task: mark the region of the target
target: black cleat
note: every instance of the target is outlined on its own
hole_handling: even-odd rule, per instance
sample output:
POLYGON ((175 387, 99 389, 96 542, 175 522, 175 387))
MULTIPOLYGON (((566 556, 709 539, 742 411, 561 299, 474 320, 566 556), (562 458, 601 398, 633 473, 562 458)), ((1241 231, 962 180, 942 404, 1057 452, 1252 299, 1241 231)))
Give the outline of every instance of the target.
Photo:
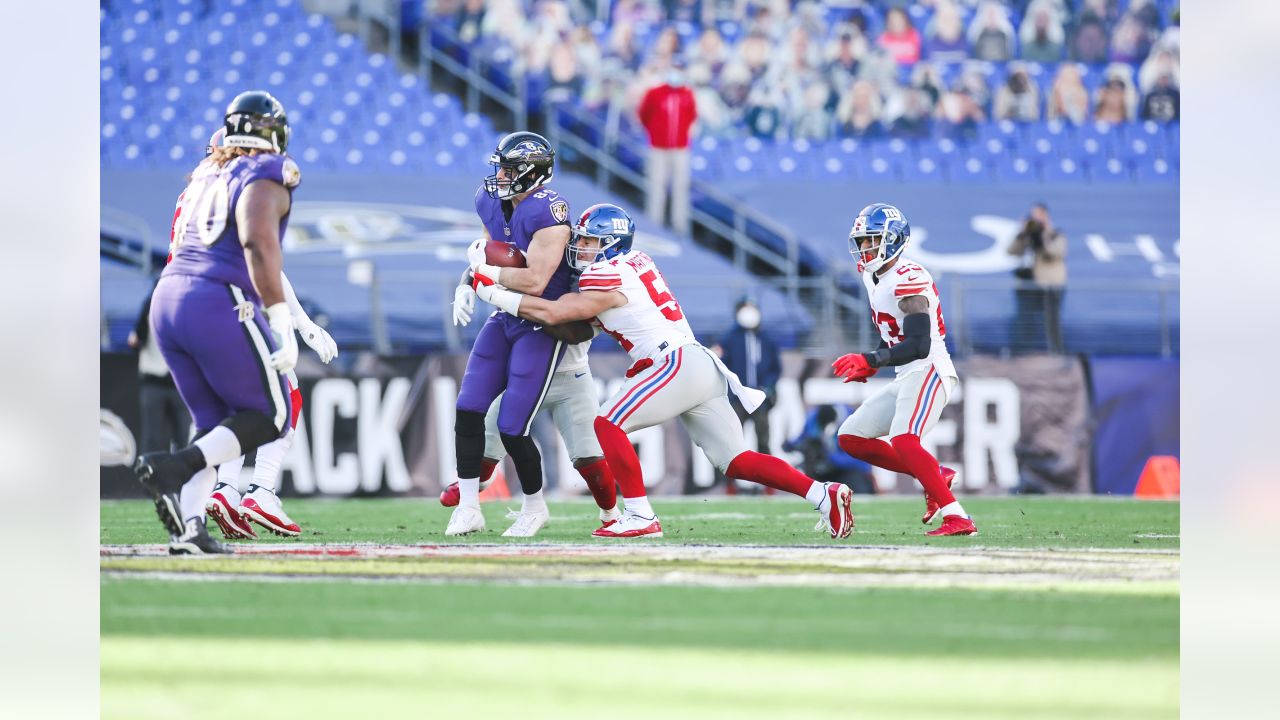
POLYGON ((188 518, 184 534, 171 538, 168 549, 170 555, 232 554, 232 549, 228 546, 209 536, 204 518, 188 518))
POLYGON ((170 535, 182 535, 186 532, 181 515, 179 493, 182 486, 191 478, 192 474, 187 466, 170 453, 158 452, 145 455, 138 458, 134 466, 135 475, 154 501, 158 517, 170 535))

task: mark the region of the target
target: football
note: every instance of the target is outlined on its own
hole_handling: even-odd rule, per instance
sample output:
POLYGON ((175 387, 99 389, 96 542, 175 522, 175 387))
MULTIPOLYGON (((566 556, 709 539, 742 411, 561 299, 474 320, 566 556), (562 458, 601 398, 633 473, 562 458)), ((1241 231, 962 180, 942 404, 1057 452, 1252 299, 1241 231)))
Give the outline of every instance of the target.
POLYGON ((527 267, 525 256, 521 250, 513 244, 497 240, 490 240, 485 244, 486 263, 499 267, 506 267, 523 268, 527 267))

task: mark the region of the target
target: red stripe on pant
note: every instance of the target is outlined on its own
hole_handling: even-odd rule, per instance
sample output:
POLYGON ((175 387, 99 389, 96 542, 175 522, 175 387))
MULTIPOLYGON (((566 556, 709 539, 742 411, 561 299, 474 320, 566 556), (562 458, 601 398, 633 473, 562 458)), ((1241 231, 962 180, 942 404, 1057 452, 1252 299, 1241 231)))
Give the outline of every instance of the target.
POLYGON ((682 349, 678 349, 675 354, 676 358, 676 365, 670 375, 634 404, 632 408, 625 413, 619 420, 619 424, 624 422, 642 406, 665 386, 670 383, 672 379, 678 375, 682 362, 682 349))
POLYGON ((629 398, 654 377, 669 365, 673 358, 669 354, 663 365, 654 372, 635 384, 633 388, 626 393, 608 412, 603 414, 606 417, 611 417, 617 412, 618 408, 625 404, 629 398))

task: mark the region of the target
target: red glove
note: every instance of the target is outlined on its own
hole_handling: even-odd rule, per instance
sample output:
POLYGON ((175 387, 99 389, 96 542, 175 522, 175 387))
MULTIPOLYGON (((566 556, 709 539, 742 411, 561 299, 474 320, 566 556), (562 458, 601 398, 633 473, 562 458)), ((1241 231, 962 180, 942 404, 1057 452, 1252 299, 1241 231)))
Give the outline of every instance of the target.
POLYGON ((645 358, 638 361, 629 368, 625 373, 625 377, 629 379, 632 378, 650 367, 654 364, 653 360, 649 358, 645 358))
POLYGON ((473 289, 478 290, 483 286, 491 286, 496 284, 495 279, 487 275, 479 268, 472 269, 472 279, 471 284, 473 289))
POLYGON ((879 371, 875 368, 871 367, 865 356, 859 353, 843 355, 832 363, 835 375, 843 378, 846 383, 853 381, 864 382, 879 371))

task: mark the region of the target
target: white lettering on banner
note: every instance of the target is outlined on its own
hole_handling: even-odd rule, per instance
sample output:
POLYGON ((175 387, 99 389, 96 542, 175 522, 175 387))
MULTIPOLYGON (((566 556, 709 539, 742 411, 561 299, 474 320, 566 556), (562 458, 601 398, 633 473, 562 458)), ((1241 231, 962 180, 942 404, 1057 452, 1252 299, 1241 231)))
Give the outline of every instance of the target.
POLYGON ((936 273, 949 272, 976 274, 1013 271, 1021 263, 1019 258, 1009 255, 1007 251, 1021 227, 1021 221, 993 215, 976 215, 971 220, 971 227, 976 233, 993 238, 992 244, 980 251, 957 253, 936 253, 923 249, 929 233, 923 228, 912 229, 912 246, 908 252, 912 258, 936 273))
POLYGON ((372 493, 380 488, 384 468, 386 472, 386 484, 388 489, 399 492, 408 491, 411 486, 400 438, 398 423, 412 384, 408 378, 397 377, 388 380, 385 395, 381 388, 381 381, 375 378, 363 378, 359 384, 360 409, 358 421, 358 452, 361 466, 362 488, 372 493))
POLYGON ((359 488, 359 460, 352 453, 341 453, 335 459, 334 438, 335 417, 356 418, 359 408, 359 402, 355 385, 349 378, 328 378, 318 381, 312 389, 310 402, 313 425, 314 469, 317 492, 329 494, 351 494, 359 488))
POLYGON ((1013 382, 1005 378, 973 378, 965 382, 966 399, 963 405, 964 427, 964 468, 967 472, 964 488, 980 489, 988 485, 992 479, 1001 488, 1015 488, 1019 478, 1015 446, 1020 436, 1021 423, 1019 390, 1013 382), (988 460, 994 472, 994 478, 989 477, 988 460))
POLYGON ((287 471, 291 472, 291 479, 294 490, 300 494, 314 494, 316 489, 308 431, 304 412, 298 416, 298 422, 294 432, 293 442, 281 465, 281 474, 287 471))
POLYGON ((432 416, 432 425, 435 429, 438 464, 437 468, 441 486, 446 486, 456 479, 457 474, 455 448, 454 425, 456 417, 457 383, 453 377, 445 375, 435 377, 431 382, 432 416))

